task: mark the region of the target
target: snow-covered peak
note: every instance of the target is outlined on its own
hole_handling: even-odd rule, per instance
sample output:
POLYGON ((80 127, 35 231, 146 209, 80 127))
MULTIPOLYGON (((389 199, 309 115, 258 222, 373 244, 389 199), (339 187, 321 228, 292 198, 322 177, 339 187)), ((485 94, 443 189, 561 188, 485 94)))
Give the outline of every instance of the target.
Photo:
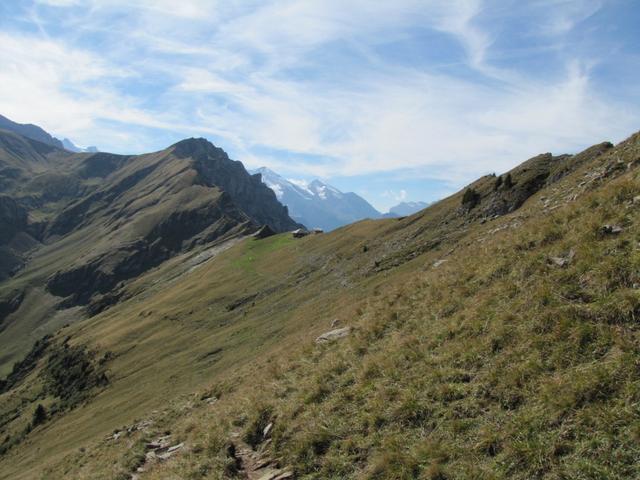
POLYGON ((99 151, 96 146, 83 147, 75 145, 69 138, 65 138, 62 142, 63 145, 66 150, 78 153, 78 152, 91 153, 95 153, 99 151))
POLYGON ((279 200, 282 202, 287 193, 292 194, 306 198, 311 198, 314 194, 307 186, 307 183, 303 181, 286 179, 275 172, 266 167, 262 167, 250 172, 252 173, 261 173, 263 183, 273 190, 279 200))
POLYGON ((250 173, 261 173, 263 183, 274 191, 279 201, 288 207, 290 215, 297 221, 304 224, 308 227, 320 227, 327 231, 352 222, 366 218, 379 218, 380 214, 364 199, 353 193, 345 193, 317 179, 310 182, 298 179, 286 179, 266 167, 262 167, 250 173))
POLYGON ((321 181, 316 179, 311 182, 308 187, 315 195, 324 200, 327 200, 327 198, 342 198, 344 194, 336 188, 329 185, 321 181))
POLYGON ((261 167, 251 172, 252 173, 261 173, 262 182, 270 188, 276 195, 279 201, 282 201, 285 191, 289 186, 288 182, 283 178, 275 172, 265 167, 261 167))

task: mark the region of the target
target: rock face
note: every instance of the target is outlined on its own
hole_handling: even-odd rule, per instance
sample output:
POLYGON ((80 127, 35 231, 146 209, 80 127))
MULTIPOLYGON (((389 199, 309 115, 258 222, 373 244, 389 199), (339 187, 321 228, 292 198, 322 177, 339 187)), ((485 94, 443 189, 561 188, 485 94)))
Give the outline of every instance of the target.
POLYGON ((288 209, 279 202, 274 192, 261 182, 260 175, 250 175, 244 168, 241 162, 230 160, 225 152, 203 138, 184 140, 171 147, 178 158, 191 158, 194 162, 194 167, 205 182, 218 187, 230 195, 236 205, 250 217, 260 223, 269 226, 277 232, 287 231, 299 226, 289 218, 288 209))
POLYGON ((295 238, 302 238, 309 235, 310 233, 309 231, 303 228, 299 228, 301 229, 297 229, 292 232, 292 236, 295 238))
POLYGON ((621 226, 615 225, 603 225, 600 229, 601 234, 606 235, 617 235, 623 232, 623 228, 621 226))
POLYGON ((276 234, 268 225, 263 225, 253 236, 257 239, 262 239, 270 237, 276 234))
POLYGON ((549 257, 549 263, 558 267, 563 268, 568 266, 573 260, 575 256, 575 252, 572 248, 570 251, 563 255, 559 256, 555 256, 549 257))
POLYGON ((465 191, 466 198, 462 198, 461 212, 477 217, 488 218, 499 216, 515 211, 530 197, 542 189, 556 182, 585 163, 601 155, 613 147, 611 143, 605 142, 593 146, 576 155, 561 155, 555 156, 550 153, 541 154, 526 161, 512 170, 501 176, 486 176, 469 186, 465 191))
MULTIPOLYGON (((96 224, 108 224, 112 226, 106 237, 109 241, 102 250, 95 248, 91 257, 51 276, 47 283, 48 290, 57 296, 66 297, 72 296, 74 303, 87 304, 95 294, 106 294, 122 281, 136 276, 180 252, 233 235, 250 233, 264 225, 274 232, 281 232, 299 226, 288 217, 286 208, 278 202, 273 192, 261 183, 257 177, 249 175, 240 162, 231 161, 225 152, 203 139, 189 139, 178 143, 164 151, 123 160, 97 154, 116 170, 107 175, 103 186, 65 209, 47 228, 45 237, 67 235, 85 230, 96 224)), ((94 166, 93 171, 103 172, 94 166)))

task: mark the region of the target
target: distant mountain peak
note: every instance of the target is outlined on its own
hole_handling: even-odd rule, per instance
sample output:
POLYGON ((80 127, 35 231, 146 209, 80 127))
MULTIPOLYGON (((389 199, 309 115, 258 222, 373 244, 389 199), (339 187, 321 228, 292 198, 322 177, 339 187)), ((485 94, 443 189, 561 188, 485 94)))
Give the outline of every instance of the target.
POLYGON ((385 216, 392 217, 397 217, 408 216, 418 212, 429 206, 429 203, 421 201, 403 201, 393 207, 391 207, 389 211, 385 216))
POLYGON ((289 208, 289 213, 294 219, 310 228, 318 227, 328 231, 353 222, 367 218, 380 218, 381 214, 365 200, 354 193, 343 193, 338 189, 318 179, 310 181, 295 179, 287 179, 265 166, 252 171, 252 173, 259 173, 263 183, 273 190, 279 200, 289 208))
POLYGON ((99 151, 97 147, 93 146, 85 147, 81 147, 75 144, 68 138, 64 138, 62 141, 62 144, 65 149, 72 152, 81 153, 96 153, 99 151))

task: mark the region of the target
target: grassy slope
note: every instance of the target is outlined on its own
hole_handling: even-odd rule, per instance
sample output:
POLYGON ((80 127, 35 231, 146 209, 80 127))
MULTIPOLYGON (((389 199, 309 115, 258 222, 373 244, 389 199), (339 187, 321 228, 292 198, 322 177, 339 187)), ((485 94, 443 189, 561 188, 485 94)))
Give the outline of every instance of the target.
MULTIPOLYGON (((283 367, 270 391, 244 409, 254 421, 246 428, 251 431, 264 411, 275 421, 274 443, 276 452, 304 478, 616 478, 639 477, 640 391, 638 314, 640 306, 640 252, 638 247, 640 206, 632 201, 640 192, 638 170, 632 170, 610 183, 578 186, 596 167, 592 165, 557 186, 532 198, 525 209, 506 221, 517 226, 487 236, 480 228, 447 263, 414 276, 410 282, 393 286, 387 294, 373 300, 364 308, 355 337, 341 344, 310 350, 306 357, 283 367), (594 187, 567 205, 549 213, 540 211, 543 196, 569 196, 594 187), (548 258, 575 251, 575 260, 565 269, 550 264, 548 258), (625 231, 616 237, 599 233, 603 224, 623 225, 625 231)), ((640 158, 637 136, 606 158, 637 162, 640 158)))
MULTIPOLYGON (((48 444, 46 455, 54 457, 67 452, 90 439, 107 433, 114 428, 165 404, 167 399, 201 386, 210 380, 257 358, 263 353, 285 348, 288 343, 303 340, 318 320, 347 308, 351 299, 363 293, 343 291, 334 284, 333 273, 325 274, 319 267, 325 259, 321 250, 314 257, 306 247, 320 241, 312 238, 298 242, 282 235, 259 241, 246 240, 225 252, 219 257, 173 280, 169 280, 187 256, 177 258, 132 285, 131 290, 141 292, 128 301, 88 321, 64 329, 60 335, 72 335, 74 342, 89 343, 100 352, 111 351, 116 355, 110 366, 112 385, 91 402, 87 408, 80 408, 66 416, 64 420, 43 428, 28 448, 18 448, 5 464, 7 475, 16 479, 12 465, 22 471, 25 464, 41 469, 43 459, 37 450, 48 444), (296 288, 300 282, 316 286, 312 288, 296 288), (247 298, 252 299, 231 310, 231 306, 247 298), (336 302, 327 302, 326 296, 339 297, 336 302)), ((342 235, 339 242, 328 242, 323 248, 338 248, 352 236, 342 235)), ((25 470, 25 478, 32 478, 33 472, 25 470)))
POLYGON ((581 184, 585 176, 618 158, 634 162, 639 155, 636 137, 570 177, 531 198, 520 211, 485 224, 466 224, 464 218, 450 216, 460 203, 459 194, 408 220, 358 223, 330 234, 293 241, 283 236, 238 244, 200 267, 172 280, 188 258, 174 259, 130 286, 131 299, 99 316, 65 329, 75 340, 117 354, 110 365, 112 385, 87 405, 37 430, 3 461, 0 478, 35 478, 47 468, 46 478, 112 478, 126 467, 131 448, 140 437, 115 445, 94 440, 136 417, 154 417, 159 428, 170 428, 189 443, 192 452, 150 473, 147 478, 219 478, 231 422, 250 431, 275 417, 274 446, 285 462, 309 478, 623 478, 636 475, 634 460, 639 426, 635 406, 638 396, 636 307, 638 298, 637 206, 629 202, 640 190, 634 169, 613 182, 581 184), (335 318, 358 327, 354 336, 338 345, 311 347, 311 340, 335 318), (196 401, 168 402, 212 382, 221 400, 212 407, 196 401), (566 269, 549 266, 547 258, 575 249, 575 261, 566 269), (599 225, 618 222, 626 227, 621 236, 598 236, 599 225), (542 208, 549 199, 562 204, 577 195, 567 206, 542 208), (448 261, 435 269, 432 263, 445 257, 448 261))

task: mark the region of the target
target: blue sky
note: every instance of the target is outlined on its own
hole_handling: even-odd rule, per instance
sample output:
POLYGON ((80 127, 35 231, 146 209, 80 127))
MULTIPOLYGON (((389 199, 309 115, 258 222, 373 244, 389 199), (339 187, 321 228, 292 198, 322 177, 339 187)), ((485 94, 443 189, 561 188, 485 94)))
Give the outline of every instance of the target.
POLYGON ((118 153, 138 153, 161 149, 184 137, 205 136, 250 168, 265 165, 288 177, 311 179, 317 176, 341 189, 357 191, 382 211, 401 200, 436 200, 484 174, 504 171, 539 152, 571 153, 603 140, 619 141, 640 128, 640 10, 636 0, 397 0, 390 2, 363 0, 127 0, 15 0, 0 3, 0 112, 16 121, 36 123, 58 136, 118 153))

